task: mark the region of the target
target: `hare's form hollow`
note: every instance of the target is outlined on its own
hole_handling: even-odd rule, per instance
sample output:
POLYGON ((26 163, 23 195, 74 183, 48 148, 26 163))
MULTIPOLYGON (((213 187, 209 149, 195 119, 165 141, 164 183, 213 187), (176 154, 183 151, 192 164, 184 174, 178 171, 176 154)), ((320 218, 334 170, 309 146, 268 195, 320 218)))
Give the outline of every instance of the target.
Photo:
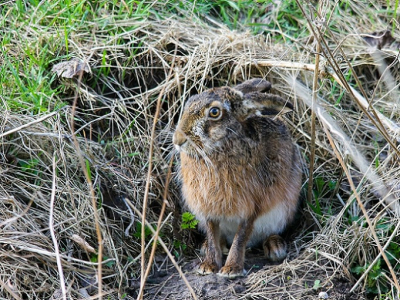
POLYGON ((297 148, 293 143, 290 133, 279 116, 294 109, 291 104, 278 96, 266 93, 272 87, 268 81, 261 79, 252 79, 233 87, 221 87, 211 89, 190 98, 185 105, 184 110, 173 137, 173 142, 180 155, 179 179, 182 187, 182 195, 186 204, 199 221, 200 227, 206 232, 205 257, 198 270, 202 274, 216 273, 228 277, 235 277, 244 275, 244 260, 246 247, 263 242, 264 252, 268 258, 275 261, 283 260, 286 256, 286 243, 279 235, 292 220, 297 210, 302 176, 300 158, 297 148), (231 246, 224 266, 222 262, 222 245, 226 243, 231 246))

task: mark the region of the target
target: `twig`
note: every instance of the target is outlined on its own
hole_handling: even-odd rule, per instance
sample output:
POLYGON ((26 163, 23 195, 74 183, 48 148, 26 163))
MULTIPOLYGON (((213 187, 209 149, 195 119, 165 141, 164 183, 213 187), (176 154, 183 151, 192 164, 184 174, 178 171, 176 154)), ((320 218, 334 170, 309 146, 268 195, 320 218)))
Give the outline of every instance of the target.
MULTIPOLYGON (((318 94, 318 88, 319 66, 320 54, 319 56, 320 48, 320 42, 318 41, 316 45, 315 65, 313 81, 312 105, 311 108, 311 135, 310 156, 309 175, 308 184, 307 199, 310 204, 313 198, 313 176, 315 160, 315 146, 316 128, 315 121, 316 123, 315 110, 315 104, 317 100, 318 94)), ((320 37, 315 37, 318 39, 320 37)))
MULTIPOLYGON (((369 102, 357 91, 352 87, 350 85, 349 87, 353 95, 361 105, 363 107, 372 111, 376 111, 375 112, 377 116, 377 119, 382 120, 382 123, 393 132, 396 133, 400 133, 400 129, 399 125, 398 125, 378 111, 371 107, 369 102)), ((346 87, 336 74, 331 74, 335 81, 339 83, 343 88, 347 88, 346 87)), ((396 146, 395 149, 397 149, 396 146)))
POLYGON ((88 184, 95 222, 95 226, 97 239, 98 243, 98 253, 97 257, 98 261, 98 267, 97 271, 98 281, 98 299, 102 300, 102 293, 103 295, 102 286, 102 270, 103 248, 102 235, 100 227, 99 216, 98 216, 96 199, 91 178, 87 171, 85 162, 83 158, 82 154, 74 128, 74 120, 77 103, 78 97, 78 93, 80 86, 82 80, 83 72, 80 72, 78 80, 78 85, 77 87, 71 114, 71 133, 74 144, 77 154, 78 159, 86 180, 88 184))
POLYGON ((44 116, 33 121, 15 128, 1 134, 0 133, 0 138, 2 138, 8 135, 18 131, 25 128, 29 127, 37 123, 39 123, 59 113, 59 111, 55 111, 51 113, 44 116))
MULTIPOLYGON (((157 246, 157 241, 161 227, 162 220, 165 212, 167 200, 168 190, 170 180, 172 171, 172 164, 174 160, 174 156, 172 156, 170 160, 167 176, 166 178, 164 191, 163 196, 163 202, 160 214, 158 221, 157 228, 154 238, 154 240, 150 256, 144 277, 144 282, 146 282, 146 280, 150 272, 153 261, 155 255, 155 251, 157 246)), ((143 295, 145 284, 141 284, 139 293, 138 297, 140 300, 143 296, 143 295)))
MULTIPOLYGON (((253 60, 250 62, 245 63, 245 65, 249 64, 253 66, 266 67, 272 67, 290 69, 297 70, 301 69, 302 70, 311 71, 315 72, 315 64, 310 64, 298 62, 285 61, 277 60, 253 60)), ((326 70, 321 69, 319 75, 323 76, 327 75, 325 72, 326 70)))
MULTIPOLYGON (((24 244, 19 244, 15 242, 15 238, 3 238, 1 239, 0 240, 0 244, 8 245, 11 244, 15 247, 23 251, 25 251, 40 254, 38 255, 46 256, 50 258, 56 257, 56 255, 51 251, 45 250, 36 246, 37 247, 29 247, 24 244)), ((116 260, 114 259, 107 259, 101 262, 92 262, 85 260, 74 258, 70 256, 60 254, 60 257, 65 260, 65 263, 69 262, 73 262, 80 265, 94 266, 98 266, 101 263, 106 264, 109 262, 113 262, 116 260)))
MULTIPOLYGON (((385 201, 394 212, 400 213, 400 208, 393 204, 397 203, 395 197, 390 195, 382 181, 373 170, 374 169, 366 166, 370 166, 370 164, 364 157, 352 144, 350 140, 329 114, 316 102, 316 113, 318 118, 325 126, 329 127, 331 132, 341 139, 343 143, 346 147, 348 152, 357 166, 364 172, 367 178, 378 192, 384 197, 385 201)), ((312 96, 309 90, 301 84, 293 80, 293 78, 283 76, 284 80, 292 87, 305 104, 311 107, 311 100, 312 96)))
POLYGON ((53 155, 53 172, 51 197, 50 201, 49 224, 49 229, 51 237, 53 242, 56 258, 59 275, 62 294, 63 299, 66 300, 66 292, 65 281, 60 254, 56 236, 55 237, 54 226, 54 204, 55 200, 56 180, 56 162, 55 155, 53 155))
MULTIPOLYGON (((180 267, 166 245, 161 238, 161 237, 158 236, 158 241, 163 248, 178 272, 184 282, 192 295, 193 299, 198 300, 198 299, 194 291, 180 267)), ((143 217, 140 211, 127 199, 126 200, 126 201, 139 217, 143 217)), ((152 227, 150 223, 145 219, 145 223, 148 227, 148 228, 153 234, 154 237, 156 233, 156 232, 152 227)))
POLYGON ((94 123, 98 122, 103 119, 105 119, 113 115, 115 113, 113 112, 106 114, 90 121, 90 122, 85 123, 85 125, 81 126, 77 131, 76 129, 75 134, 77 134, 85 128, 89 126, 94 123))
MULTIPOLYGON (((16 0, 11 0, 6 2, 0 3, 0 7, 3 6, 8 5, 8 4, 13 2, 16 0)), ((11 8, 10 8, 7 14, 13 9, 11 8)))
MULTIPOLYGON (((163 87, 157 99, 156 111, 154 115, 153 123, 150 140, 149 156, 148 163, 148 169, 145 188, 145 192, 143 201, 142 214, 141 241, 141 285, 140 289, 144 289, 145 282, 144 280, 146 267, 145 264, 145 228, 144 224, 146 220, 147 206, 150 189, 150 184, 152 169, 152 160, 154 148, 155 135, 156 131, 156 127, 161 108, 161 100, 164 95, 167 84, 172 75, 174 68, 176 54, 177 48, 175 48, 175 53, 174 58, 170 67, 169 72, 165 81, 166 83, 163 87)), ((142 299, 143 295, 142 294, 141 298, 139 293, 138 300, 142 299)))

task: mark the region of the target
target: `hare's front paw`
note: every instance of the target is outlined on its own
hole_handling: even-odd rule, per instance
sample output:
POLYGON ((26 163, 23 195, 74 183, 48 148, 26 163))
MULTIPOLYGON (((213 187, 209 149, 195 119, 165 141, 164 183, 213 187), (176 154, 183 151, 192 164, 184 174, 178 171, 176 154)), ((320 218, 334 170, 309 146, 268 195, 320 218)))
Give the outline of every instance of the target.
POLYGON ((264 241, 263 246, 265 256, 270 260, 274 262, 278 262, 282 261, 286 258, 287 254, 287 245, 284 239, 278 235, 271 235, 264 241))
POLYGON ((246 272, 243 267, 243 265, 240 265, 235 263, 233 264, 225 265, 225 266, 221 268, 217 275, 224 277, 230 278, 231 279, 239 277, 245 276, 246 272))
POLYGON ((217 272, 219 267, 218 266, 215 262, 210 262, 206 260, 205 261, 201 263, 197 271, 198 273, 202 275, 206 275, 210 274, 215 273, 217 272))

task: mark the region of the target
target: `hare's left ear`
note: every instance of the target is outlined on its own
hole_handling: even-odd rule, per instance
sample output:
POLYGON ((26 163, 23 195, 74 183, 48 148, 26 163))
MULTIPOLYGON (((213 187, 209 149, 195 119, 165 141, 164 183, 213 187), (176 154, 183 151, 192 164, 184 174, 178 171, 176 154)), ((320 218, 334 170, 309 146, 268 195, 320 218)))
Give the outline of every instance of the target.
POLYGON ((270 90, 271 88, 271 83, 263 79, 257 78, 249 80, 248 80, 234 87, 234 89, 239 91, 245 94, 253 92, 266 92, 270 90))
POLYGON ((263 116, 274 116, 287 113, 293 110, 293 106, 291 103, 276 95, 271 94, 267 94, 256 92, 252 92, 254 93, 245 94, 243 98, 242 107, 242 114, 241 119, 243 120, 252 115, 263 116))

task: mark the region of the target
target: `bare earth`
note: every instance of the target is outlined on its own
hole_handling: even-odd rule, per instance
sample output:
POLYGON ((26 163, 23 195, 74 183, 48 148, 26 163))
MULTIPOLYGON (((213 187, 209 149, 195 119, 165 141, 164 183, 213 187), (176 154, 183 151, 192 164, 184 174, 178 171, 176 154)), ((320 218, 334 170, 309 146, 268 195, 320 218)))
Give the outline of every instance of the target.
MULTIPOLYGON (((319 299, 318 295, 322 291, 328 293, 330 299, 366 299, 349 291, 352 286, 347 280, 334 279, 329 290, 321 288, 317 289, 313 289, 313 283, 306 285, 302 288, 289 285, 285 292, 278 294, 274 293, 270 294, 266 292, 253 292, 249 283, 249 276, 255 277, 259 271, 265 271, 275 266, 264 259, 260 250, 253 250, 246 253, 246 260, 245 267, 248 272, 247 276, 241 278, 229 279, 213 274, 204 276, 197 274, 195 270, 200 262, 199 258, 184 259, 181 263, 182 269, 187 279, 195 292, 198 299, 218 299, 222 300, 247 299, 319 299)), ((152 276, 147 280, 145 299, 193 299, 189 290, 173 266, 168 266, 154 272, 152 276)), ((280 280, 274 280, 264 284, 282 288, 280 280)), ((138 286, 136 282, 133 286, 138 286)), ((135 297, 135 292, 131 295, 135 297)))

